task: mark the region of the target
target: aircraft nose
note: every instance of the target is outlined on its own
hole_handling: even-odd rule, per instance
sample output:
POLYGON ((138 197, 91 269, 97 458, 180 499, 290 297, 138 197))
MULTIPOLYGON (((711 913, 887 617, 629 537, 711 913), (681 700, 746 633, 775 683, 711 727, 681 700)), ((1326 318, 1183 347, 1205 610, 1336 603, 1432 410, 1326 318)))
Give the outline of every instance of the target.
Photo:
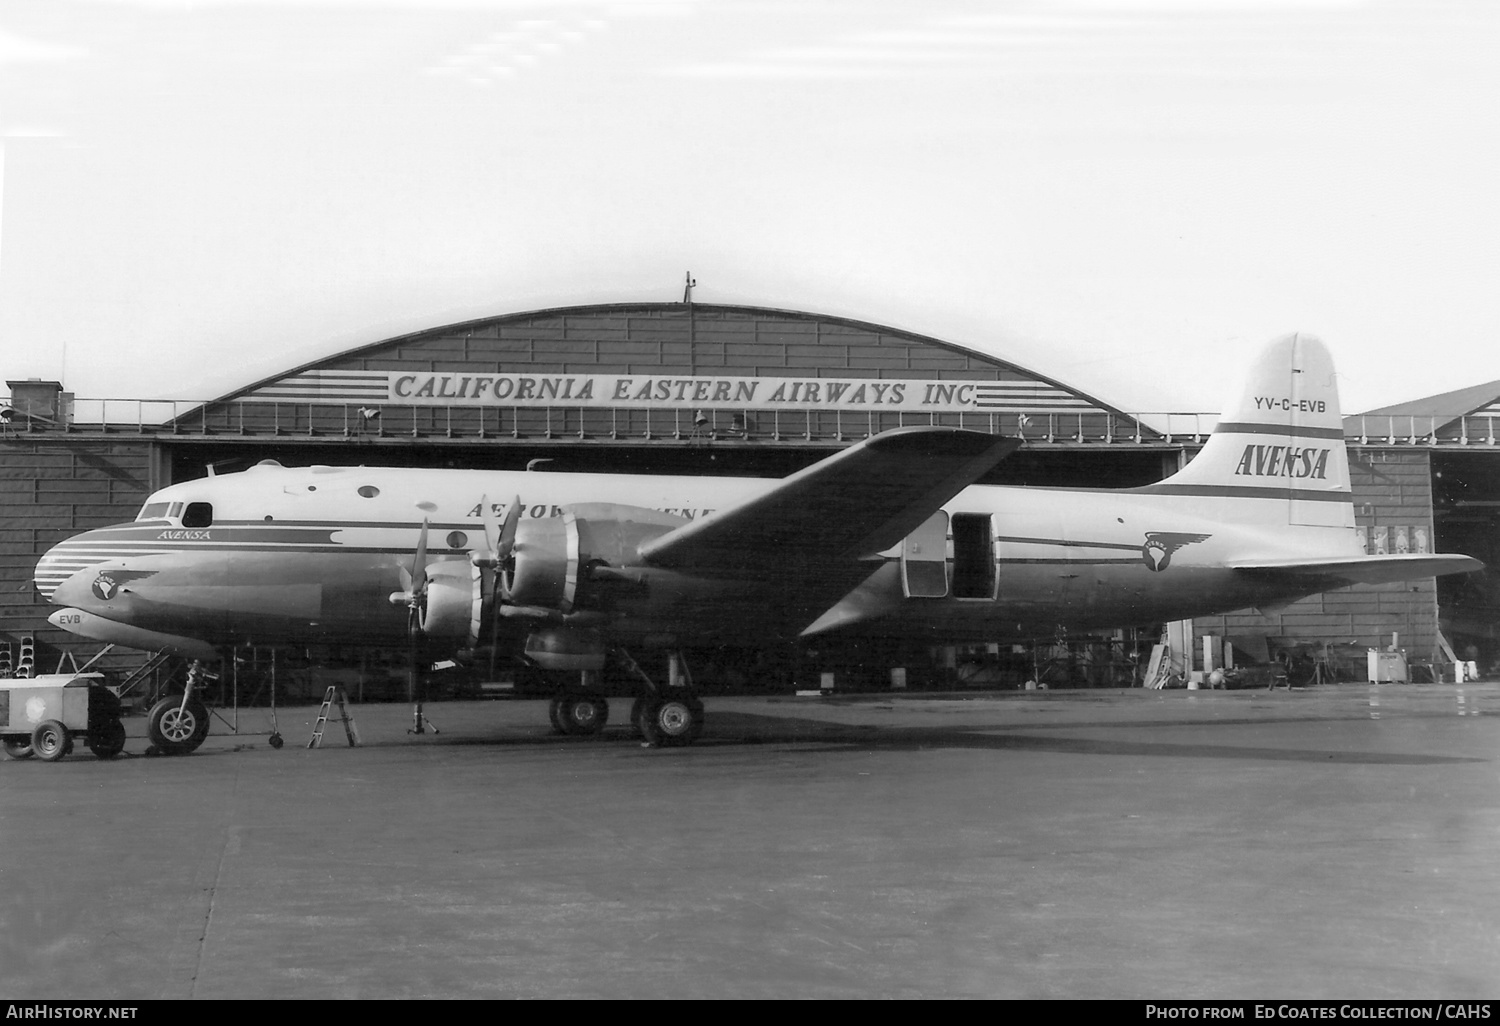
POLYGON ((64 601, 57 597, 58 588, 81 571, 106 561, 109 557, 104 553, 96 551, 89 539, 89 532, 56 544, 42 556, 35 567, 32 582, 37 593, 48 602, 54 604, 64 601))

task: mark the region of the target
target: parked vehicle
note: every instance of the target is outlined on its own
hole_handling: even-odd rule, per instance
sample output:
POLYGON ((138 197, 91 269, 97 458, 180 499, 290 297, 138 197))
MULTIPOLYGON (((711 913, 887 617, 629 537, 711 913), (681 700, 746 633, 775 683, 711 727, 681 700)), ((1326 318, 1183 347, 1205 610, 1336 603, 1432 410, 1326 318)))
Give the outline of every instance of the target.
POLYGON ((104 685, 102 673, 44 675, 39 677, 0 680, 0 746, 11 759, 25 759, 34 755, 45 761, 55 761, 72 752, 75 738, 82 738, 92 753, 102 759, 112 758, 125 749, 126 733, 121 717, 122 705, 118 697, 104 685))

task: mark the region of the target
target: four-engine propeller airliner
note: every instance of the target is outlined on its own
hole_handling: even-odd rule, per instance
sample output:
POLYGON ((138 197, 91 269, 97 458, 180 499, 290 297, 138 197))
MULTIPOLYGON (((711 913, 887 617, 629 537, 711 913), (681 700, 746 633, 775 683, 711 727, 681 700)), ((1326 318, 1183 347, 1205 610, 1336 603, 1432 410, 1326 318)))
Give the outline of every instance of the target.
MULTIPOLYGON (((511 644, 542 669, 578 672, 580 685, 553 703, 554 724, 572 733, 597 731, 609 708, 591 687, 610 652, 639 671, 629 653, 665 652, 671 685, 658 688, 647 673, 634 724, 650 742, 687 743, 702 729, 702 705, 681 682, 679 650, 709 644, 789 644, 819 635, 905 637, 941 643, 1050 636, 1058 630, 1147 624, 1282 602, 1329 589, 1478 569, 1479 561, 1457 554, 1364 555, 1357 539, 1333 365, 1325 346, 1308 335, 1288 335, 1268 345, 1202 451, 1182 470, 1157 484, 1120 490, 983 486, 972 483, 1020 444, 1016 439, 942 427, 907 427, 876 435, 782 480, 276 465, 176 484, 150 496, 135 522, 89 531, 57 545, 38 562, 34 584, 59 609, 50 622, 93 639, 209 660, 236 644, 389 644, 402 638, 456 649, 491 642, 511 644)), ((206 712, 190 694, 161 701, 151 712, 151 736, 163 751, 191 751, 207 730, 206 712)))

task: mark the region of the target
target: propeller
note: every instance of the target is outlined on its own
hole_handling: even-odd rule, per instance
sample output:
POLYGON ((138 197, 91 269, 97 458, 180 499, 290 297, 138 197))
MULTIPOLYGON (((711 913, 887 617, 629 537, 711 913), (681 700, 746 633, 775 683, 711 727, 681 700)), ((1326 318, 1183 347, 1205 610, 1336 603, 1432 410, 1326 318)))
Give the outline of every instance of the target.
POLYGON ((421 708, 419 660, 421 656, 420 648, 423 640, 422 626, 428 586, 427 565, 427 549, 430 520, 424 517, 419 535, 417 546, 410 569, 399 567, 403 590, 389 594, 389 601, 394 605, 405 605, 408 610, 407 630, 408 650, 408 701, 415 703, 415 733, 423 732, 424 719, 421 708))
MULTIPOLYGON (((509 579, 505 571, 507 562, 514 549, 521 509, 520 496, 516 496, 508 507, 504 521, 499 521, 486 495, 481 497, 481 514, 485 540, 485 549, 471 552, 471 562, 489 576, 491 584, 490 590, 497 603, 506 603, 510 600, 509 579)), ((493 672, 498 639, 500 617, 497 609, 491 613, 492 632, 491 637, 491 668, 493 672)))
POLYGON ((408 625, 420 630, 422 612, 425 602, 427 587, 426 559, 427 543, 430 521, 424 516, 411 568, 399 567, 403 590, 389 594, 389 601, 394 605, 407 605, 409 612, 408 625))
POLYGON ((513 553, 521 510, 520 496, 516 496, 508 507, 504 522, 498 521, 485 495, 481 497, 482 520, 485 538, 485 549, 471 552, 470 559, 473 564, 496 575, 494 590, 500 601, 509 601, 509 584, 505 571, 507 561, 513 553))
MULTIPOLYGON (((405 605, 408 611, 407 628, 409 665, 408 700, 415 702, 415 733, 424 733, 425 717, 421 710, 422 697, 419 665, 426 636, 424 631, 429 583, 427 556, 430 519, 424 516, 416 548, 410 568, 398 566, 403 590, 389 594, 389 601, 396 606, 405 605)), ((488 580, 488 591, 501 603, 509 601, 509 583, 504 568, 514 549, 521 509, 519 496, 511 503, 503 523, 496 517, 485 495, 480 502, 485 548, 470 550, 470 561, 488 580)), ((492 648, 498 639, 498 613, 493 618, 492 648)), ((429 512, 436 508, 435 503, 417 502, 417 507, 429 512)))

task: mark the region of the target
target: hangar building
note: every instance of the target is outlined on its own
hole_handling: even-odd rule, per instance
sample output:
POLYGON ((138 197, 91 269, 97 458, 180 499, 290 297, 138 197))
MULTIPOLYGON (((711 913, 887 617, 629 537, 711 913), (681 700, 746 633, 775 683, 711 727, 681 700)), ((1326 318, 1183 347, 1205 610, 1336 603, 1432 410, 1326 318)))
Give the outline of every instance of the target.
MULTIPOLYGON (((903 425, 940 424, 1023 437, 1027 444, 984 479, 990 483, 1128 487, 1157 481, 1189 460, 1213 426, 1213 415, 1135 416, 1031 369, 930 337, 870 323, 797 311, 693 303, 591 305, 504 315, 409 334, 315 361, 208 402, 73 398, 58 381, 11 381, 10 418, 0 429, 0 664, 44 672, 86 662, 99 648, 46 623, 50 609, 30 586, 32 567, 49 546, 81 530, 133 519, 148 493, 166 485, 271 459, 288 465, 351 464, 519 469, 541 459, 552 470, 782 476, 874 433, 903 425)), ((1500 413, 1500 382, 1424 402, 1346 419, 1358 524, 1369 551, 1461 551, 1488 558, 1500 505, 1493 417, 1500 413)), ((1441 619, 1460 646, 1475 645, 1485 661, 1500 657, 1490 618, 1496 602, 1488 574, 1340 590, 1277 609, 1206 618, 1191 625, 1195 652, 1204 636, 1231 639, 1239 651, 1264 656, 1306 646, 1385 647, 1394 633, 1414 662, 1433 661, 1441 619)), ((967 653, 935 647, 925 680, 1015 685, 1045 675, 1056 686, 1139 684, 1140 646, 1156 639, 1160 624, 1098 637, 1050 638, 967 653)), ((141 662, 139 654, 117 651, 95 664, 123 671, 141 662)), ((351 665, 352 655, 317 653, 320 666, 351 665)))

